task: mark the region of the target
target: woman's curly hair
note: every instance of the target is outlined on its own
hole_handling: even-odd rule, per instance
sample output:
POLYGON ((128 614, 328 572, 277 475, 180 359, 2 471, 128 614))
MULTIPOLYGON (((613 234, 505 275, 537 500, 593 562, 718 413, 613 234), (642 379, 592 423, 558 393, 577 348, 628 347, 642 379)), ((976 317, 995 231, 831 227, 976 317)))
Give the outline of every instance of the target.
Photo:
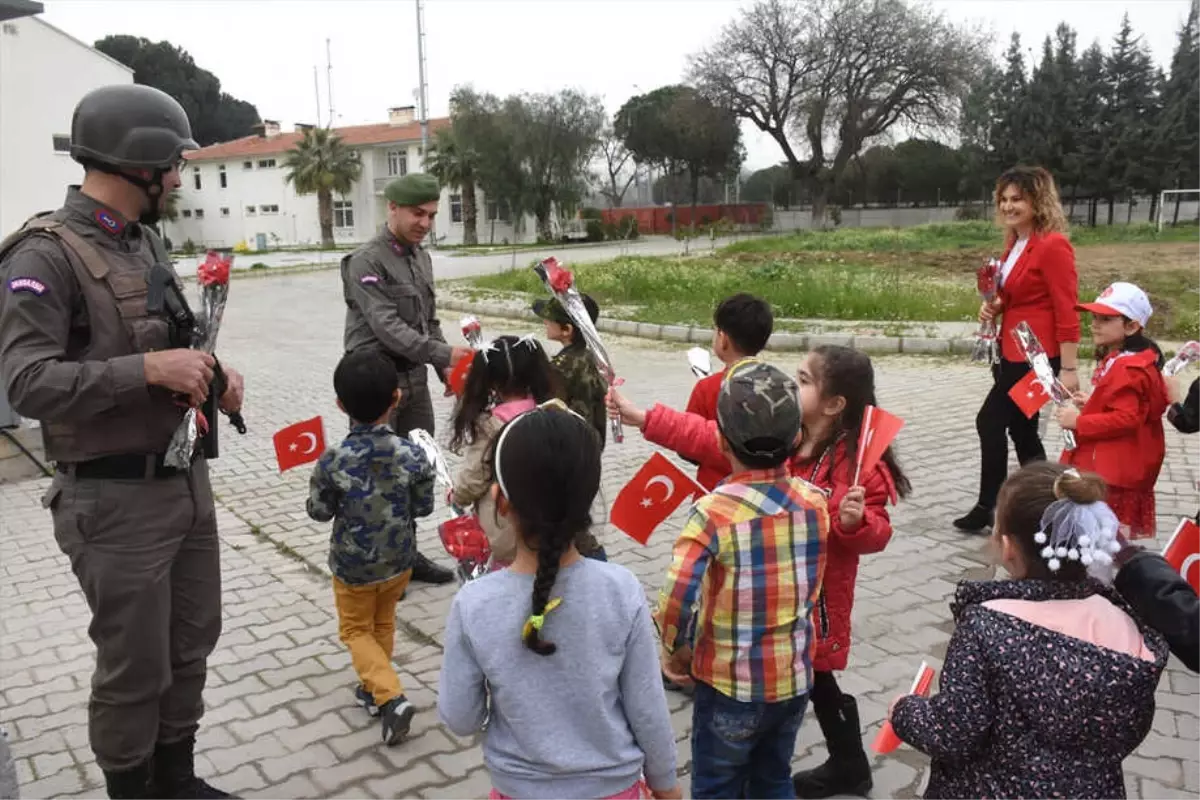
POLYGON ((1052 174, 1043 167, 1015 166, 1001 174, 995 183, 994 200, 997 216, 997 222, 1001 223, 999 211, 1001 196, 1005 189, 1012 185, 1017 186, 1023 195, 1029 199, 1033 212, 1034 229, 1038 233, 1056 232, 1065 234, 1069 225, 1063 211, 1057 186, 1052 174))

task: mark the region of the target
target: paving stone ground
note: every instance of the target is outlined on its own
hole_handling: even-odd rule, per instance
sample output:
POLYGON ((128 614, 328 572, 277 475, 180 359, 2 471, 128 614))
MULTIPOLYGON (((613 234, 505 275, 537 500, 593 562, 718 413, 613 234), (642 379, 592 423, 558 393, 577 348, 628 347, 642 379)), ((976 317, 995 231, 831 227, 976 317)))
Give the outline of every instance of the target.
MULTIPOLYGON (((221 354, 247 375, 246 437, 223 428, 222 456, 212 469, 220 516, 224 580, 224 633, 210 663, 206 716, 199 736, 197 770, 222 788, 251 797, 485 797, 489 786, 478 740, 457 738, 439 725, 434 711, 443 623, 455 587, 414 586, 401 606, 396 660, 409 695, 419 708, 411 740, 394 750, 380 747, 377 726, 350 702, 355 679, 338 635, 325 563, 329 527, 309 522, 304 509, 308 472, 304 467, 279 475, 274 462, 270 434, 287 424, 322 414, 330 441, 343 435, 346 423, 335 407, 330 374, 341 352, 342 301, 336 272, 317 272, 234 284, 221 335, 221 354)), ((896 533, 886 552, 864 559, 854 613, 854 646, 842 687, 859 697, 866 741, 874 737, 891 699, 905 689, 922 658, 939 668, 952 629, 947 603, 957 580, 992 576, 985 540, 955 533, 949 521, 973 504, 979 451, 972 420, 990 380, 985 370, 958 359, 883 357, 875 359, 880 404, 908 421, 900 437, 899 454, 914 483, 915 495, 893 511, 896 533)), ((94 653, 86 634, 88 611, 39 503, 46 480, 0 485, 0 720, 9 733, 24 797, 103 796, 102 778, 87 744, 86 703, 94 653)), ((1142 799, 1200 795, 1198 679, 1173 660, 1159 687, 1154 730, 1125 765, 1128 794, 1142 799)), ((633 399, 682 406, 693 383, 682 347, 613 337, 606 340, 633 399)), ((1168 431, 1168 456, 1158 487, 1160 545, 1180 515, 1196 513, 1198 464, 1195 442, 1168 431)), ((644 548, 607 528, 600 533, 612 559, 637 573, 653 597, 667 563, 680 512, 644 548)), ((890 757, 874 757, 875 798, 918 796, 926 778, 928 760, 905 746, 890 757)), ((604 492, 609 501, 652 450, 634 430, 622 445, 610 443, 604 454, 604 492)), ((690 705, 681 695, 668 694, 686 790, 689 765, 690 705)), ((825 758, 819 728, 810 716, 801 731, 795 762, 803 768, 825 758)), ((420 526, 422 550, 445 561, 433 527, 436 518, 420 526)), ((489 333, 516 332, 517 321, 483 320, 489 333)), ((439 438, 444 442, 450 403, 438 398, 439 438)), ((447 315, 446 332, 457 341, 457 315, 447 315)), ((1056 451, 1060 436, 1052 424, 1045 440, 1056 451)), ((792 371, 795 355, 776 362, 792 371)))

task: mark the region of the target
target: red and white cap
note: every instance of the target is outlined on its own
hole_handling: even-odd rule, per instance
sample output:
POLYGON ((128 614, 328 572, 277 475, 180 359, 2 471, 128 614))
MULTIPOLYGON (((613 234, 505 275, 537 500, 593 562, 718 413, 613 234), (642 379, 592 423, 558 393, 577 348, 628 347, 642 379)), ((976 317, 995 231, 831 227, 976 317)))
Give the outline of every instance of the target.
POLYGON ((1153 312, 1149 298, 1143 290, 1130 282, 1115 282, 1104 289, 1095 302, 1077 305, 1077 310, 1087 311, 1095 314, 1107 316, 1122 316, 1139 323, 1144 329, 1153 312))

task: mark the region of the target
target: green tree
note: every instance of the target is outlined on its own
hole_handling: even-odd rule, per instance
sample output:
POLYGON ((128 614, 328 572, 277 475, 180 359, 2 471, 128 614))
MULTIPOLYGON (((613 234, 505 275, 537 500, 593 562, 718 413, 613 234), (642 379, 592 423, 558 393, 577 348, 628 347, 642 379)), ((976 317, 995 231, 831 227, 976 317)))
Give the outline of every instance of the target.
POLYGON ((197 66, 192 58, 186 51, 165 41, 153 42, 145 38, 114 34, 95 42, 96 49, 133 69, 135 83, 151 86, 167 93, 180 102, 188 116, 195 140, 202 146, 250 135, 261 121, 257 109, 252 104, 236 99, 221 91, 220 81, 211 73, 197 66))
POLYGON ((769 203, 782 208, 787 209, 796 204, 797 199, 795 195, 790 169, 786 163, 758 170, 750 174, 741 188, 740 197, 743 202, 760 203, 769 203))
MULTIPOLYGON (((1163 156, 1164 185, 1180 189, 1200 188, 1200 161, 1196 158, 1200 149, 1200 104, 1195 100, 1200 94, 1200 4, 1194 1, 1190 6, 1188 18, 1179 31, 1177 46, 1172 58, 1169 76, 1163 87, 1163 113, 1156 134, 1156 148, 1163 156)), ((1177 223, 1182 195, 1177 195, 1171 219, 1177 223)))
POLYGON ((1105 159, 1111 179, 1106 197, 1109 206, 1108 221, 1112 225, 1115 198, 1119 193, 1132 200, 1133 191, 1153 188, 1158 183, 1154 175, 1152 143, 1158 108, 1159 84, 1153 61, 1139 37, 1134 35, 1127 13, 1105 63, 1109 94, 1107 110, 1109 130, 1105 148, 1105 159))
POLYGON ((453 111, 451 116, 452 128, 439 130, 435 136, 426 166, 427 171, 444 186, 457 189, 461 192, 462 204, 463 244, 469 246, 477 245, 476 154, 457 134, 453 126, 453 111))
POLYGON ((1002 170, 1024 162, 1032 162, 1035 158, 1033 139, 1033 114, 1024 57, 1019 34, 1013 33, 1004 58, 1004 70, 996 86, 994 125, 990 135, 996 166, 1002 170))
POLYGON ((951 148, 936 141, 920 139, 909 139, 896 146, 893 152, 897 171, 898 197, 901 204, 934 205, 940 202, 957 202, 962 171, 958 154, 951 148))
POLYGON ((323 247, 334 246, 332 197, 335 192, 341 195, 349 193, 361 174, 361 164, 355 152, 346 147, 338 135, 328 128, 310 128, 304 130, 301 140, 285 155, 283 165, 286 170, 285 181, 292 183, 297 193, 303 195, 316 193, 318 202, 318 212, 323 247))
POLYGON ((1000 166, 994 150, 992 134, 996 127, 998 86, 1003 76, 994 64, 987 64, 971 83, 963 98, 959 129, 960 145, 959 152, 962 164, 961 195, 969 201, 987 197, 1000 166))

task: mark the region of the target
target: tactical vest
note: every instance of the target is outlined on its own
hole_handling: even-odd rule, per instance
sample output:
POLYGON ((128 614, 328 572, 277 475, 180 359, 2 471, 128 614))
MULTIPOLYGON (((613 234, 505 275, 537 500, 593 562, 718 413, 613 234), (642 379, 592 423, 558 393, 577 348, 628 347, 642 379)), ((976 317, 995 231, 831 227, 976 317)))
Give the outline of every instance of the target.
MULTIPOLYGON (((127 259, 91 244, 65 224, 59 211, 29 219, 22 228, 0 242, 0 262, 20 242, 30 236, 48 236, 58 243, 76 278, 87 315, 88 331, 87 342, 69 344, 64 360, 72 362, 98 361, 170 348, 170 331, 166 320, 147 313, 148 267, 138 255, 127 259)), ((147 386, 145 398, 135 398, 99 416, 84 420, 42 422, 42 432, 47 459, 62 463, 76 463, 108 455, 163 453, 183 417, 184 410, 176 406, 167 390, 147 386)), ((152 249, 169 267, 164 251, 153 238, 148 238, 152 249)))

